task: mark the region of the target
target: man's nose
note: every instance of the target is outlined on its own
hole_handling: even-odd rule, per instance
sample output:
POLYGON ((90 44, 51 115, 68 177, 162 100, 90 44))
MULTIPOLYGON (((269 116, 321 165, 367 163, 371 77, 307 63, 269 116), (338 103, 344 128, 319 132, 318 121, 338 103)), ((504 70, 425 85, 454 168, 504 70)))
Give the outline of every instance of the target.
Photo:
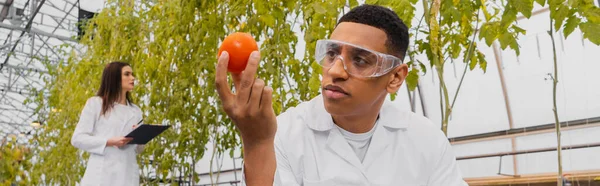
POLYGON ((346 71, 344 64, 345 63, 344 58, 340 55, 335 58, 332 65, 328 70, 327 72, 331 77, 331 78, 335 79, 339 78, 346 79, 348 78, 348 74, 346 71))

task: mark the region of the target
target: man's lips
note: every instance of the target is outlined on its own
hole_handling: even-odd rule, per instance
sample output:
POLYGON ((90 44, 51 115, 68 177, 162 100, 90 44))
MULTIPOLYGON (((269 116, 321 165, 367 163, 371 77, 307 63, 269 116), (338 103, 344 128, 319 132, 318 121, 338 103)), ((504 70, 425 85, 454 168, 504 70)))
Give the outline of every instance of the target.
POLYGON ((328 85, 326 86, 322 89, 331 91, 336 92, 337 92, 347 95, 349 95, 349 93, 348 93, 342 88, 338 86, 334 85, 328 85))

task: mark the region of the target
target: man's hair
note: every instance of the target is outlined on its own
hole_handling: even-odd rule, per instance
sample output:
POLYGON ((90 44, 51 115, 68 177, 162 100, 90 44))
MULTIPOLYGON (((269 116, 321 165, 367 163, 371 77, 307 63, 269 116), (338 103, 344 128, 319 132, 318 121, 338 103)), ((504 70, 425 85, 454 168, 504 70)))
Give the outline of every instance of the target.
POLYGON ((363 24, 378 28, 384 31, 387 35, 386 48, 392 53, 390 54, 404 59, 409 42, 408 28, 395 12, 387 8, 381 6, 365 4, 354 8, 340 18, 337 24, 344 22, 351 22, 363 24))

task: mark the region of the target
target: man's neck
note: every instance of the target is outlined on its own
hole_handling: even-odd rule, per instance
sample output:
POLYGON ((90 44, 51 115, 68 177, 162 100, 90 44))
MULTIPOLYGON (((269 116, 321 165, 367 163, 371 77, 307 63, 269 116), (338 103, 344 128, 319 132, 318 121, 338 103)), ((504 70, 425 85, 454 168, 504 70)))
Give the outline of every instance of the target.
POLYGON ((380 111, 385 101, 385 94, 381 99, 377 100, 374 104, 368 104, 368 108, 364 109, 358 114, 346 115, 342 116, 338 115, 332 115, 333 120, 336 125, 345 130, 352 133, 365 133, 369 131, 374 127, 375 123, 379 116, 380 111))
POLYGON ((339 126, 341 128, 349 132, 354 133, 365 133, 371 130, 374 126, 377 119, 379 115, 379 112, 375 112, 373 113, 369 113, 365 115, 361 115, 341 116, 332 116, 333 119, 335 124, 339 126))

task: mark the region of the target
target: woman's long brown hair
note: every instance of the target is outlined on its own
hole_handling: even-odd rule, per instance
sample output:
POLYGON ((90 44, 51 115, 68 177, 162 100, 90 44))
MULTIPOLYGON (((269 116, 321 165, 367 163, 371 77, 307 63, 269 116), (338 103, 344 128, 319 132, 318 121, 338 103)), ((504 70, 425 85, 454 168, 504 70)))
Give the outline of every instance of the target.
MULTIPOLYGON (((114 61, 116 62, 112 62, 105 66, 102 76, 101 85, 98 91, 96 96, 101 97, 102 101, 102 106, 101 115, 104 115, 111 110, 115 103, 119 98, 122 87, 121 83, 122 81, 122 68, 126 66, 131 66, 127 63, 118 61, 114 61)), ((127 92, 126 97, 128 104, 132 103, 129 91, 127 92)))

